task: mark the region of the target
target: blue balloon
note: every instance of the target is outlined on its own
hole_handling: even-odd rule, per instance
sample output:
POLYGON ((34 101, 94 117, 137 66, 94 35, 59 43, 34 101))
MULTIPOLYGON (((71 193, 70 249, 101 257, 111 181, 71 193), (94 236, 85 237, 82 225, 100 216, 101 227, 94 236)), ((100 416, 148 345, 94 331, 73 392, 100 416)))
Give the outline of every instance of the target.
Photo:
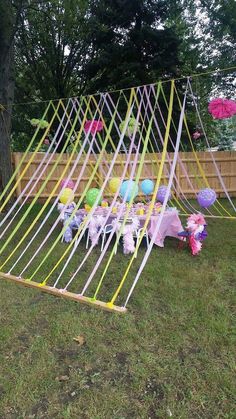
POLYGON ((153 181, 149 179, 146 179, 141 182, 141 188, 142 192, 146 195, 148 195, 152 193, 153 193, 154 189, 154 183, 153 181))
POLYGON ((122 183, 120 191, 120 196, 124 199, 126 192, 127 194, 125 201, 128 202, 133 198, 134 199, 138 194, 138 186, 135 182, 131 180, 127 180, 122 183))

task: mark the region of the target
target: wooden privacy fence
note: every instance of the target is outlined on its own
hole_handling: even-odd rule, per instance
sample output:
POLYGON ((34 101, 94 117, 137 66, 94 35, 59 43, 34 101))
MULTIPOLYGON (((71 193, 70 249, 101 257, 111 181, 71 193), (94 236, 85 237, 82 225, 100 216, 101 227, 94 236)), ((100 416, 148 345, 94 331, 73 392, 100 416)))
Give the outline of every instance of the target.
MULTIPOLYGON (((171 191, 178 196, 182 194, 189 198, 194 197, 193 189, 196 191, 207 186, 200 171, 199 166, 203 169, 205 177, 210 185, 217 193, 220 198, 225 196, 213 162, 209 152, 196 152, 199 163, 197 163, 194 153, 188 152, 180 152, 179 155, 182 162, 178 161, 175 173, 174 186, 171 191)), ((41 200, 47 198, 55 186, 67 164, 69 155, 48 155, 42 165, 37 176, 33 177, 39 165, 45 157, 45 153, 37 153, 26 171, 25 170, 27 164, 32 156, 32 153, 28 153, 17 176, 20 177, 24 171, 24 174, 17 186, 17 196, 19 196, 24 189, 26 185, 31 179, 32 183, 23 194, 33 198, 39 190, 46 178, 51 173, 50 177, 46 183, 40 196, 41 200)), ((236 151, 225 151, 223 152, 214 152, 214 157, 219 170, 223 178, 226 188, 231 196, 236 196, 236 151)), ((157 153, 147 153, 145 157, 145 162, 142 171, 140 181, 146 178, 156 180, 158 172, 161 155, 157 153)), ((92 181, 90 187, 101 187, 114 154, 105 153, 92 181)), ((89 160, 75 194, 77 198, 79 197, 90 179, 99 155, 92 155, 89 160)), ((116 161, 112 172, 111 177, 120 177, 126 160, 126 154, 119 154, 116 161)), ((167 183, 171 160, 166 159, 165 163, 163 176, 161 181, 164 185, 167 183)), ((71 178, 76 181, 81 171, 83 164, 83 159, 80 159, 71 178)), ((13 153, 13 163, 16 168, 24 153, 13 153)), ((68 169, 64 172, 63 178, 68 177, 71 168, 75 160, 76 156, 74 157, 68 169)), ((134 159, 133 154, 128 168, 126 178, 128 178, 134 159)), ((112 196, 106 187, 104 195, 106 197, 112 196)), ((54 192, 54 196, 58 195, 60 187, 54 192)), ((172 159, 173 153, 168 155, 172 159)))

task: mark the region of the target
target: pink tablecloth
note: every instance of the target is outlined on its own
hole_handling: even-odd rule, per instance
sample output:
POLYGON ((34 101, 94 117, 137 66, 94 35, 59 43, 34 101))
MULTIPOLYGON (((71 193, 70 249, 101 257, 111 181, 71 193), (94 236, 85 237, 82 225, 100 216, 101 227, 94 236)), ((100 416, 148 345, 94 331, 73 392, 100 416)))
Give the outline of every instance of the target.
MULTIPOLYGON (((169 236, 170 237, 174 237, 179 239, 178 234, 180 231, 184 231, 177 211, 173 210, 167 210, 164 214, 159 230, 154 240, 155 245, 160 247, 164 247, 164 243, 165 237, 169 236)), ((147 229, 149 237, 152 238, 155 231, 157 221, 160 215, 152 215, 147 229)), ((139 219, 141 229, 144 224, 146 219, 146 215, 132 215, 139 219)), ((107 220, 107 224, 110 224, 116 218, 116 214, 111 214, 107 220)), ((79 212, 83 212, 84 215, 86 213, 82 210, 79 210, 79 212)), ((105 216, 105 210, 103 214, 105 216)))
MULTIPOLYGON (((164 245, 164 240, 166 236, 168 236, 178 238, 178 233, 183 230, 183 228, 179 217, 177 211, 166 211, 164 215, 158 232, 155 238, 154 239, 154 243, 158 246, 163 247, 164 245)), ((152 216, 148 227, 148 235, 152 238, 154 234, 156 226, 157 221, 159 216, 152 216)))

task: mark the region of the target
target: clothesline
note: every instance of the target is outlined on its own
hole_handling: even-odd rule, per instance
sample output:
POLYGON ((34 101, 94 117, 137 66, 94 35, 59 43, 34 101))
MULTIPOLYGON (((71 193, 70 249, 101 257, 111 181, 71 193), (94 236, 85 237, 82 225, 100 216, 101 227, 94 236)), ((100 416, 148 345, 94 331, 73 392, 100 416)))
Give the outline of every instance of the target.
MULTIPOLYGON (((16 106, 31 105, 33 104, 38 105, 44 103, 53 102, 57 102, 58 100, 65 101, 69 99, 78 99, 78 97, 93 97, 99 95, 104 95, 107 93, 111 94, 112 93, 116 93, 123 92, 129 90, 133 88, 135 89, 140 88, 147 86, 151 86, 150 85, 150 83, 148 84, 147 84, 120 89, 111 90, 104 92, 98 92, 85 95, 74 96, 70 97, 58 98, 54 98, 42 100, 25 102, 13 103, 9 106, 16 106)), ((160 79, 156 82, 152 83, 151 84, 155 86, 158 82, 167 83, 173 81, 177 81, 190 79, 205 76, 211 74, 218 73, 235 70, 236 72, 236 66, 231 66, 233 67, 228 67, 220 69, 216 69, 204 72, 198 73, 194 73, 190 75, 187 75, 179 77, 167 79, 160 79)), ((0 104, 0 113, 3 108, 6 112, 9 105, 5 104, 0 104)))

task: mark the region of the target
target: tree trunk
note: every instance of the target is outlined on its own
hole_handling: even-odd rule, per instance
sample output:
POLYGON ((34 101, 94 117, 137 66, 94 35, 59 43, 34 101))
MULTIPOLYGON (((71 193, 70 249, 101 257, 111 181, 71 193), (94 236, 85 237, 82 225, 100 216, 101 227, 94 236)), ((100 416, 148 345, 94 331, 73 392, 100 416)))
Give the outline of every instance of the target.
POLYGON ((0 8, 0 83, 0 175, 1 181, 0 188, 3 189, 7 184, 12 174, 11 152, 10 143, 11 121, 12 106, 14 95, 14 73, 13 75, 14 61, 13 28, 14 22, 14 15, 8 6, 6 9, 0 8))

